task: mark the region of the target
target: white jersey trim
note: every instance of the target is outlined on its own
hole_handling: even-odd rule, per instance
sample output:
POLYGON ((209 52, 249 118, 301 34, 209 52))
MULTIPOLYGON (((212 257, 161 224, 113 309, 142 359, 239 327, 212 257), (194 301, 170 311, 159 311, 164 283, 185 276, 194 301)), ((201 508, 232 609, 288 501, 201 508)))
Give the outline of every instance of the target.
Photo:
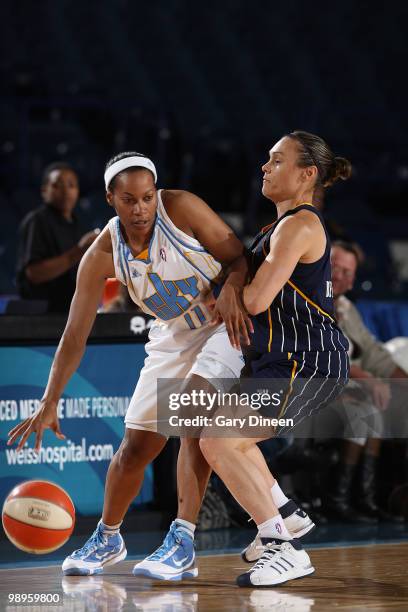
POLYGON ((174 238, 184 246, 200 252, 208 252, 201 244, 197 239, 193 237, 188 235, 175 225, 168 215, 162 200, 161 194, 163 190, 158 190, 157 195, 158 202, 157 211, 159 219, 161 218, 162 223, 174 238))

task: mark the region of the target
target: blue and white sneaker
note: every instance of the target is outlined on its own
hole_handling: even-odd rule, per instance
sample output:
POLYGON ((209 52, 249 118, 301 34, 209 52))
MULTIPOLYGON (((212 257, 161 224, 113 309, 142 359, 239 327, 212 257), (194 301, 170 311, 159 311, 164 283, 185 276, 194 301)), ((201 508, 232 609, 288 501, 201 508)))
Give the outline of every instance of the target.
POLYGON ((164 580, 181 580, 185 578, 190 578, 197 577, 199 569, 194 566, 195 558, 194 542, 190 532, 175 521, 173 521, 162 545, 153 553, 141 562, 136 564, 133 569, 133 575, 140 575, 155 579, 164 580))
POLYGON ((62 570, 64 575, 86 575, 101 574, 105 566, 112 565, 125 559, 127 554, 124 541, 119 532, 110 535, 103 531, 102 524, 100 520, 95 531, 82 548, 75 551, 65 559, 62 565, 62 570))

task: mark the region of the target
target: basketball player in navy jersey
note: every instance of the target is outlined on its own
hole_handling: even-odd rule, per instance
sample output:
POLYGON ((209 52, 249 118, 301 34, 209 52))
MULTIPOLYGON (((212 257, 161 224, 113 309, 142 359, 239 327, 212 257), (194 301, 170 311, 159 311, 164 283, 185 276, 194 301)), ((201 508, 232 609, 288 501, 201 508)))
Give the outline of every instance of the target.
MULTIPOLYGON (((40 446, 44 430, 49 428, 62 438, 57 415, 58 402, 69 379, 79 364, 100 302, 106 278, 117 277, 128 289, 131 297, 143 310, 157 318, 150 331, 146 350, 148 354, 125 418, 126 428, 123 440, 108 469, 102 518, 93 534, 84 546, 65 559, 62 569, 66 575, 88 575, 101 573, 104 567, 122 561, 126 556, 126 548, 119 529, 129 505, 140 489, 145 467, 160 453, 167 439, 157 431, 157 378, 187 379, 191 389, 215 389, 209 381, 219 378, 232 382, 238 378, 243 364, 239 343, 240 333, 248 343, 249 318, 238 306, 236 295, 243 286, 246 273, 242 245, 227 225, 198 197, 188 192, 176 190, 156 190, 157 173, 153 162, 141 154, 129 152, 118 155, 108 162, 104 177, 108 202, 117 212, 84 256, 79 270, 76 289, 66 327, 53 362, 46 390, 37 413, 16 426, 10 433, 9 444, 20 438, 18 449, 22 447, 32 432, 36 434, 36 449, 40 446), (225 325, 209 326, 212 315, 208 310, 203 297, 223 267, 231 270, 219 300, 230 306, 227 320, 233 330, 230 334, 236 349, 229 341, 225 325), (234 283, 235 290, 228 295, 229 283, 234 283)), ((183 439, 178 461, 179 506, 177 519, 173 522, 162 546, 146 559, 135 566, 134 573, 162 579, 177 580, 197 575, 193 543, 195 523, 211 470, 200 452, 198 439, 183 439)), ((308 529, 311 522, 308 516, 301 519, 301 529, 308 529)), ((299 516, 296 517, 296 534, 299 529, 299 516)))
MULTIPOLYGON (((312 205, 314 188, 333 184, 339 178, 345 180, 351 175, 351 165, 346 159, 335 156, 327 145, 320 137, 297 130, 282 138, 271 148, 269 160, 261 167, 264 174, 262 194, 276 204, 278 220, 258 234, 252 246, 252 280, 242 291, 242 305, 251 316, 254 328, 251 344, 251 378, 258 380, 263 388, 271 382, 271 391, 286 390, 276 411, 269 411, 268 416, 291 418, 295 425, 310 414, 322 408, 339 394, 348 379, 348 341, 335 323, 331 278, 329 238, 320 212, 312 205)), ((288 530, 278 507, 285 509, 289 501, 276 485, 256 444, 260 439, 238 437, 224 438, 201 437, 200 446, 207 460, 237 500, 259 526, 256 541, 245 552, 260 557, 251 569, 237 578, 238 586, 271 586, 310 574, 314 571, 309 558, 297 539, 288 530), (271 486, 275 487, 275 496, 271 497, 271 486)), ((224 301, 216 302, 214 317, 216 321, 229 318, 224 301)))

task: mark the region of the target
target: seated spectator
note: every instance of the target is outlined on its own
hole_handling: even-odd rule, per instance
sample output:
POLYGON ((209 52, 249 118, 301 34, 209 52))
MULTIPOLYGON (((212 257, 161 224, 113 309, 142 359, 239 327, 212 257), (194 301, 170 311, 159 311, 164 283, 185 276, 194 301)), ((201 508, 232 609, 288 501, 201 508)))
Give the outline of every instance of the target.
POLYGON ((98 235, 99 229, 86 232, 80 219, 74 210, 79 196, 78 176, 69 164, 62 162, 55 162, 47 167, 44 171, 41 190, 43 205, 28 214, 20 224, 17 263, 17 285, 20 296, 26 299, 48 301, 48 312, 68 312, 75 289, 77 267, 82 256, 98 235))
POLYGON ((347 430, 347 421, 351 428, 350 437, 343 442, 336 476, 333 480, 327 501, 327 509, 332 517, 342 520, 368 522, 395 519, 377 505, 376 473, 383 431, 383 411, 387 409, 391 399, 390 385, 378 378, 408 378, 407 373, 394 362, 389 352, 374 337, 365 326, 357 309, 344 294, 353 288, 361 251, 353 244, 340 241, 333 242, 331 258, 334 301, 337 320, 340 327, 349 340, 350 346, 350 379, 358 379, 346 389, 344 405, 334 409, 343 422, 343 432, 347 430), (353 499, 353 483, 356 494, 353 499), (353 401, 353 390, 356 397, 353 401))

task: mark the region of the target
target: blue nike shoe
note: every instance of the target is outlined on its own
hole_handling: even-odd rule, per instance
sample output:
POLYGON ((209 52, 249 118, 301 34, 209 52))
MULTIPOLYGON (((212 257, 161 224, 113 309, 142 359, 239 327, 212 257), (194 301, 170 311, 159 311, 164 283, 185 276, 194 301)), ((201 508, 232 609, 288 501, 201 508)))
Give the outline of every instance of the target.
POLYGON ((187 578, 197 577, 199 569, 194 566, 195 558, 194 542, 189 531, 175 521, 173 521, 162 545, 153 553, 141 562, 136 564, 133 569, 133 575, 140 575, 155 579, 164 580, 181 580, 187 578))
POLYGON ((95 531, 82 548, 75 551, 65 559, 62 565, 62 570, 64 575, 90 575, 102 573, 105 566, 112 565, 126 558, 127 553, 124 541, 120 533, 114 533, 110 535, 103 531, 101 522, 100 520, 95 531))

